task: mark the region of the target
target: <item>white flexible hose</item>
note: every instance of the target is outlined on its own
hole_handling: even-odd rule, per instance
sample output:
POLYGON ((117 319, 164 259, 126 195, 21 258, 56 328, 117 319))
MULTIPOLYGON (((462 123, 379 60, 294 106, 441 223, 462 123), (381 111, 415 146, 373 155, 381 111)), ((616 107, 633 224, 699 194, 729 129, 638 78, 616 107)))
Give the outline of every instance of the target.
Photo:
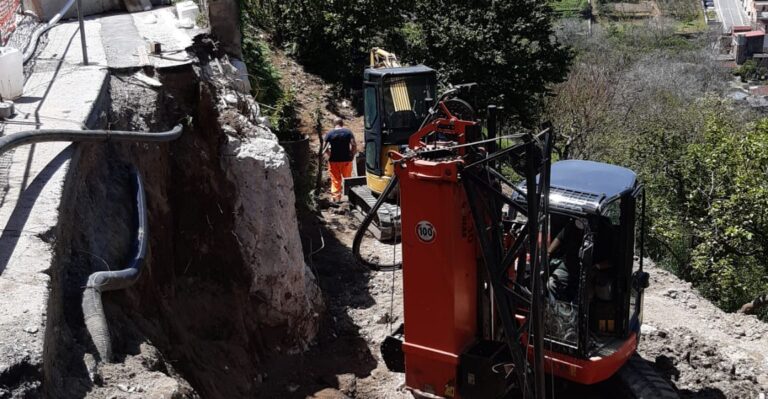
POLYGON ((23 64, 26 64, 33 55, 37 47, 40 36, 48 30, 55 26, 62 17, 71 7, 75 2, 75 0, 69 0, 60 11, 51 18, 48 23, 35 30, 28 45, 23 54, 23 64))

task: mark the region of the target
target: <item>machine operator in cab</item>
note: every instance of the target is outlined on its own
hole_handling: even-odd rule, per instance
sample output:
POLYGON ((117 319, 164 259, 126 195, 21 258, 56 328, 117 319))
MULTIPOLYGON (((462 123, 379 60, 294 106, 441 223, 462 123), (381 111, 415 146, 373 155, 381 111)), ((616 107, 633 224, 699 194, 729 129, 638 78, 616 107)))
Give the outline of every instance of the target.
POLYGON ((579 273, 580 269, 579 248, 583 238, 583 225, 573 219, 569 219, 566 224, 559 232, 548 248, 548 252, 550 259, 550 266, 552 270, 547 283, 547 289, 550 295, 556 299, 562 301, 571 301, 577 295, 579 273))
MULTIPOLYGON (((569 218, 557 235, 551 242, 548 248, 551 272, 547 282, 547 290, 551 297, 560 301, 570 302, 575 300, 578 293, 579 279, 582 261, 580 257, 580 249, 584 239, 584 221, 569 218)), ((594 266, 597 270, 605 270, 611 268, 610 252, 611 248, 611 236, 602 237, 595 243, 594 266)), ((605 231, 609 231, 610 221, 606 218, 601 218, 600 222, 605 231)))
POLYGON ((342 184, 344 177, 351 177, 354 157, 357 151, 357 145, 352 131, 344 126, 343 119, 337 117, 334 121, 334 128, 327 133, 324 138, 326 145, 325 153, 328 158, 328 169, 331 180, 331 192, 333 201, 340 201, 342 194, 342 184))

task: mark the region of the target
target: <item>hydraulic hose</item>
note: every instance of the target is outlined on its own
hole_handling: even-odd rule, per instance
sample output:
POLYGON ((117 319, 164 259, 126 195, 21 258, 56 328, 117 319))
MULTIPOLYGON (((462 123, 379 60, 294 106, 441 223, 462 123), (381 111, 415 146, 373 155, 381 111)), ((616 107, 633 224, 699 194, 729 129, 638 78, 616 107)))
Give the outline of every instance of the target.
POLYGON ((174 140, 181 136, 183 129, 182 125, 178 124, 172 129, 168 131, 156 133, 148 132, 140 132, 109 130, 80 130, 46 129, 24 131, 0 137, 0 154, 4 153, 19 146, 32 143, 62 141, 83 142, 131 141, 152 142, 164 142, 174 140))
POLYGON ((50 19, 48 23, 40 27, 34 31, 30 40, 23 54, 23 64, 27 64, 36 50, 41 35, 55 26, 62 17, 71 7, 75 2, 75 0, 69 0, 56 15, 50 19))
MULTIPOLYGON (((101 292, 126 288, 138 279, 147 248, 147 226, 146 203, 143 182, 139 173, 134 166, 133 173, 136 189, 137 216, 136 251, 128 267, 119 271, 97 272, 90 275, 83 296, 82 305, 86 327, 102 360, 110 362, 112 354, 108 327, 101 300, 101 292)), ((0 137, 0 154, 22 145, 34 143, 60 141, 83 142, 106 142, 110 141, 133 142, 165 142, 174 140, 180 137, 183 131, 183 126, 179 124, 170 130, 158 133, 109 130, 79 130, 47 129, 24 131, 0 137)))
POLYGON ((102 303, 101 293, 105 291, 112 291, 127 288, 137 281, 141 273, 141 268, 147 252, 148 232, 147 212, 144 185, 139 171, 133 166, 132 171, 132 178, 135 184, 135 191, 137 226, 134 255, 125 269, 114 271, 101 271, 91 274, 88 279, 86 287, 83 293, 82 306, 85 324, 102 361, 110 362, 112 358, 112 346, 107 322, 102 303))
POLYGON ((360 246, 363 239, 368 228, 377 214, 378 210, 385 201, 390 193, 398 183, 397 175, 393 175, 390 181, 379 197, 377 201, 365 217, 355 235, 353 242, 353 255, 356 261, 374 271, 389 271, 402 268, 402 262, 390 264, 377 264, 364 260, 360 253, 360 246))

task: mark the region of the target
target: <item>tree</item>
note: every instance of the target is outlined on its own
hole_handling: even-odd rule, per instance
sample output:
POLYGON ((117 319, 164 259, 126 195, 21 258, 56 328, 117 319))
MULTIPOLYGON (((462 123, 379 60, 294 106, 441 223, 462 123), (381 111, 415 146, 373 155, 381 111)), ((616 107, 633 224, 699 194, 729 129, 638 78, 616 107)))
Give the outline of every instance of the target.
POLYGON ((768 167, 768 120, 764 119, 745 131, 735 125, 711 119, 703 142, 691 144, 681 162, 687 193, 684 204, 688 215, 686 221, 696 233, 692 262, 692 279, 699 283, 702 290, 727 310, 735 310, 768 288, 768 215, 764 212, 768 207, 768 182, 765 178, 768 167))
POLYGON ((272 32, 273 38, 287 47, 291 53, 309 69, 320 74, 328 80, 339 82, 348 88, 361 86, 363 68, 367 61, 368 49, 376 46, 389 48, 391 42, 399 42, 397 31, 402 22, 401 12, 407 9, 408 3, 403 0, 285 0, 274 2, 269 9, 278 15, 270 20, 280 21, 275 23, 272 32))
POLYGON ((362 72, 368 61, 368 50, 373 47, 381 47, 396 53, 410 63, 423 63, 437 69, 442 83, 476 82, 480 84, 479 97, 481 107, 491 102, 505 106, 509 114, 526 123, 532 123, 550 83, 564 80, 571 55, 570 51, 558 42, 554 35, 551 22, 552 14, 546 3, 529 0, 466 1, 462 0, 338 0, 331 1, 311 0, 288 0, 273 3, 266 0, 260 0, 271 5, 263 8, 279 15, 267 19, 276 22, 272 31, 273 37, 291 51, 306 67, 327 79, 341 84, 347 89, 358 90, 362 82, 362 72))
POLYGON ((424 63, 438 70, 442 81, 454 83, 479 82, 479 106, 491 103, 504 106, 508 114, 518 117, 522 123, 531 125, 538 113, 549 84, 564 81, 572 53, 556 39, 552 27, 552 13, 545 2, 530 0, 469 1, 465 0, 418 0, 409 25, 421 43, 407 42, 406 57, 410 60, 424 63))

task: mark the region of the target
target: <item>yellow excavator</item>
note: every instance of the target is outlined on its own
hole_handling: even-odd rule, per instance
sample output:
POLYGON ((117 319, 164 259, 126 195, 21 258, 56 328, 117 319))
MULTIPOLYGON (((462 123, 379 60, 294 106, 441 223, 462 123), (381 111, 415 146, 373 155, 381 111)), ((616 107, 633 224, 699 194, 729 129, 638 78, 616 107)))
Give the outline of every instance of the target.
MULTIPOLYGON (((345 179, 344 190, 354 208, 355 215, 362 220, 375 203, 377 199, 389 182, 394 172, 393 165, 387 154, 392 150, 399 150, 401 146, 407 145, 408 138, 417 131, 428 114, 436 94, 437 74, 435 70, 424 65, 402 66, 396 55, 379 48, 373 48, 370 52, 370 65, 364 70, 364 105, 365 173, 358 169, 357 177, 345 179)), ((399 222, 399 210, 394 203, 387 203, 379 209, 374 225, 370 227, 377 239, 383 241, 397 239, 399 222)))
POLYGON ((408 138, 417 131, 428 112, 436 91, 436 71, 423 65, 411 66, 402 66, 396 55, 379 48, 373 48, 370 53, 370 67, 364 71, 365 134, 366 184, 375 195, 381 194, 394 173, 392 163, 388 156, 389 151, 398 149, 402 145, 407 144, 408 138))

